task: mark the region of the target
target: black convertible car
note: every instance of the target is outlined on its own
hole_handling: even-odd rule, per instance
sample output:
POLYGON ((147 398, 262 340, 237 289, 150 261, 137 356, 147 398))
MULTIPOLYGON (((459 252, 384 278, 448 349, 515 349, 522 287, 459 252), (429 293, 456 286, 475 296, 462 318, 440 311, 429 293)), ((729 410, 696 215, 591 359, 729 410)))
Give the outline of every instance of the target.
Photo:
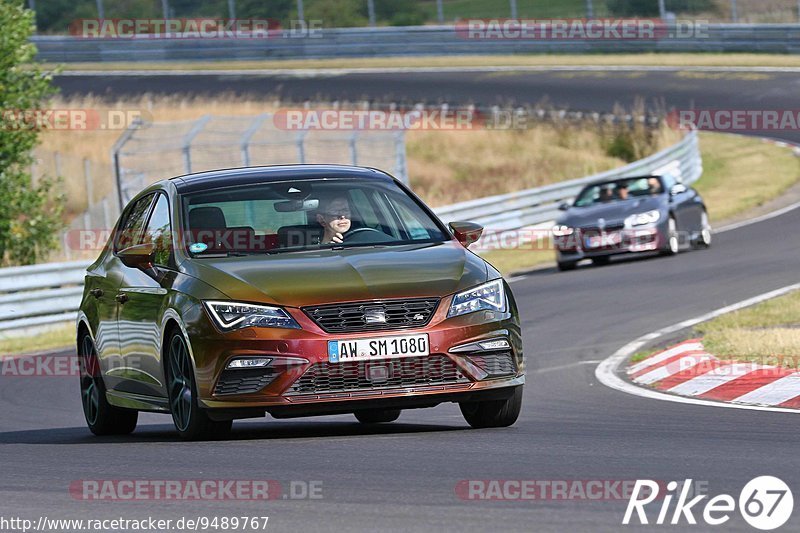
POLYGON ((566 211, 557 221, 552 231, 559 270, 572 270, 581 259, 591 259, 594 264, 607 264, 612 255, 645 252, 659 252, 665 255, 673 255, 688 247, 708 247, 711 243, 711 230, 704 202, 698 192, 670 175, 626 178, 590 184, 579 193, 572 205, 565 203, 559 208, 566 211))

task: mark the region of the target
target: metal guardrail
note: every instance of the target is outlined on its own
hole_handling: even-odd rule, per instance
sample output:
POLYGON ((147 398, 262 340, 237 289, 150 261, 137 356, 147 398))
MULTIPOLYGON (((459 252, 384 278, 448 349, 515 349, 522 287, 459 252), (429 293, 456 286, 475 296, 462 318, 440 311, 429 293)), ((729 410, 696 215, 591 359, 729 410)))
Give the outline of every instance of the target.
POLYGON ((686 184, 694 183, 702 174, 702 163, 697 132, 693 130, 677 144, 641 160, 622 167, 576 180, 572 180, 538 188, 472 200, 435 209, 436 214, 445 222, 460 220, 476 222, 489 229, 497 231, 523 228, 555 220, 559 214, 558 205, 575 197, 584 185, 594 182, 629 176, 670 173, 678 177, 686 184))
POLYGON ((85 271, 90 262, 79 261, 77 262, 49 263, 38 265, 0 269, 0 333, 6 334, 20 329, 74 320, 82 296, 85 271))
MULTIPOLYGON (((583 178, 534 189, 473 200, 435 209, 436 214, 446 222, 457 220, 475 221, 494 231, 518 229, 554 220, 559 212, 558 204, 574 197, 584 185, 591 182, 628 176, 669 173, 680 176, 684 183, 691 184, 703 174, 697 132, 690 132, 685 138, 675 145, 651 156, 620 168, 583 178)), ((81 299, 85 270, 90 262, 81 261, 0 269, 0 334, 8 334, 14 330, 73 320, 81 299)))
POLYGON ((177 39, 85 38, 74 36, 34 36, 31 41, 37 45, 39 59, 54 62, 180 61, 248 60, 423 55, 547 53, 660 52, 749 52, 800 53, 800 24, 710 24, 691 37, 669 37, 683 31, 673 26, 667 26, 662 38, 619 39, 468 39, 457 26, 425 26, 323 29, 306 36, 282 35, 261 39, 209 39, 193 38, 177 39))

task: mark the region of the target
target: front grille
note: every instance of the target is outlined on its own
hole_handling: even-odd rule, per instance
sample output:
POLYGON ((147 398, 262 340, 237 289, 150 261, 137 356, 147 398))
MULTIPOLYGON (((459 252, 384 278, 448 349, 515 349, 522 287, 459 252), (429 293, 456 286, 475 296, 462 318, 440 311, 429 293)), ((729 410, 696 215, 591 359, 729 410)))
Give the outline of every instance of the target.
POLYGON ((287 394, 311 394, 386 389, 386 388, 420 386, 463 382, 467 381, 455 363, 447 356, 435 354, 427 357, 413 357, 376 361, 355 361, 340 363, 323 362, 312 365, 292 386, 287 394), (370 381, 366 368, 374 365, 385 366, 387 371, 380 372, 381 378, 375 381, 370 381))
POLYGON ((236 369, 223 371, 216 385, 214 393, 216 395, 243 394, 259 392, 276 378, 276 373, 271 368, 261 368, 259 369, 236 369))
POLYGON ((603 228, 596 226, 581 227, 580 230, 584 236, 591 235, 600 235, 604 233, 608 233, 623 230, 625 227, 624 222, 620 222, 618 223, 612 223, 607 225, 603 228))
POLYGON ((479 354, 469 355, 469 359, 478 367, 487 373, 488 377, 508 375, 517 373, 512 352, 508 351, 503 352, 483 353, 479 354))
POLYGON ((335 304, 303 308, 309 317, 313 320, 325 331, 331 333, 345 333, 423 327, 429 323, 439 302, 438 297, 429 299, 412 299, 363 302, 335 304), (374 322, 370 322, 368 318, 378 319, 374 322), (380 321, 381 317, 385 318, 385 322, 380 321))

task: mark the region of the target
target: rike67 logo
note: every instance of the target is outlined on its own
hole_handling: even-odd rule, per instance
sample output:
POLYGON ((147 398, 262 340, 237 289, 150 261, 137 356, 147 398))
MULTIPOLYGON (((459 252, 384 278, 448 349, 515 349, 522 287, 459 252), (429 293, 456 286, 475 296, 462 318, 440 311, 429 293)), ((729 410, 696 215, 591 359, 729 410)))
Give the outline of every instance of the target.
POLYGON ((760 476, 748 482, 739 494, 738 503, 732 495, 722 494, 713 497, 701 504, 709 495, 704 494, 691 497, 692 480, 688 479, 682 485, 675 481, 668 482, 666 495, 659 493, 659 483, 651 480, 637 480, 623 518, 622 525, 637 524, 643 525, 652 524, 661 525, 698 524, 696 513, 708 525, 716 526, 724 524, 730 520, 738 505, 738 511, 746 522, 753 527, 760 530, 773 530, 784 525, 792 514, 794 502, 792 493, 788 485, 778 478, 770 476, 760 476), (648 515, 648 511, 657 511, 657 516, 648 515), (649 510, 645 508, 653 502, 649 510))

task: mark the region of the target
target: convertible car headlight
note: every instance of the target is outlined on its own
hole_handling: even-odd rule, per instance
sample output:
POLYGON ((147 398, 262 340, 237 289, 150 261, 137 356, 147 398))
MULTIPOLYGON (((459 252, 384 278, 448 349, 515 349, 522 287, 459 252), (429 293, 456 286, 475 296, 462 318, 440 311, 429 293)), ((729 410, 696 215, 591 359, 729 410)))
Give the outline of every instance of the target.
POLYGON ((498 279, 462 292, 455 295, 448 313, 448 318, 465 314, 480 310, 505 311, 506 305, 506 299, 502 279, 498 279))
POLYGON ((553 236, 558 237, 570 236, 575 232, 574 228, 564 225, 555 225, 552 229, 553 236))
POLYGON ((625 227, 631 227, 643 225, 654 224, 660 220, 661 214, 659 210, 652 210, 647 212, 635 214, 630 216, 625 219, 625 227))
POLYGON ((204 301, 206 306, 217 325, 224 330, 231 330, 249 327, 263 327, 280 328, 301 329, 298 323, 283 309, 276 307, 233 302, 217 301, 204 301))

